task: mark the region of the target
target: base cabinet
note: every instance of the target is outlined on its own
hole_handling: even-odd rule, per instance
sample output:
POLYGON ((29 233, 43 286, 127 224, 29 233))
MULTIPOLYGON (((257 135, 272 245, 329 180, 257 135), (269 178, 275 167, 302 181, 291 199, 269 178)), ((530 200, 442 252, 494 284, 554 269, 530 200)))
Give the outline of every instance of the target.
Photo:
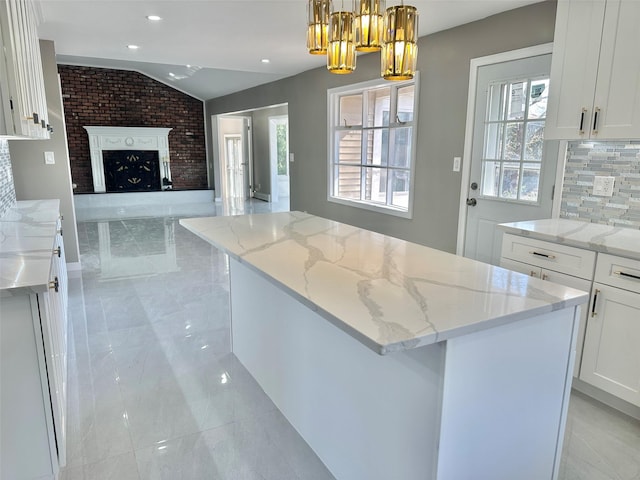
POLYGON ((592 291, 580 379, 628 402, 640 407, 640 262, 604 254, 600 254, 596 271, 596 279, 592 291))
MULTIPOLYGON (((503 245, 500 266, 515 271, 534 277, 587 292, 590 291, 592 282, 591 278, 596 258, 594 253, 572 247, 550 243, 534 239, 520 237, 509 234, 504 234, 503 245)), ((584 339, 588 313, 587 308, 582 306, 576 346, 576 356, 573 373, 573 377, 578 377, 580 372, 584 339)))
MULTIPOLYGON (((59 469, 66 464, 66 408, 67 358, 66 354, 67 312, 67 274, 61 234, 57 233, 54 243, 47 285, 0 290, 0 480, 57 480, 59 469)), ((34 255, 41 255, 43 251, 36 251, 34 255)))

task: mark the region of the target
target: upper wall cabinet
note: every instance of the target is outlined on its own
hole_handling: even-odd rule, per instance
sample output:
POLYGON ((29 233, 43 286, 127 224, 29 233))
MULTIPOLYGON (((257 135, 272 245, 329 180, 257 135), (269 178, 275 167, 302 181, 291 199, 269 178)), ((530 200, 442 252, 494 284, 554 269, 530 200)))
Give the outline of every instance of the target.
POLYGON ((32 0, 5 0, 0 3, 0 100, 1 104, 0 119, 0 137, 19 138, 49 138, 51 127, 49 126, 39 42, 36 29, 37 25, 36 16, 32 0))
POLYGON ((633 0, 595 0, 586 2, 579 0, 558 0, 557 9, 548 111, 545 129, 545 139, 631 139, 640 138, 640 57, 637 50, 640 43, 640 2, 633 0))

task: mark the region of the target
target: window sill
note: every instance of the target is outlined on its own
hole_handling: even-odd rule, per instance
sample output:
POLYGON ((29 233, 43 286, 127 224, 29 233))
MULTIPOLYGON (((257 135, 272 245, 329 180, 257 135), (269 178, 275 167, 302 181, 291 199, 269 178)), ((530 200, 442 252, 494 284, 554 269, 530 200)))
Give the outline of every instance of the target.
POLYGON ((372 211, 378 213, 390 215, 408 219, 412 219, 412 211, 411 204, 407 211, 395 207, 373 204, 355 200, 349 200, 330 196, 326 199, 330 202, 362 209, 372 211))

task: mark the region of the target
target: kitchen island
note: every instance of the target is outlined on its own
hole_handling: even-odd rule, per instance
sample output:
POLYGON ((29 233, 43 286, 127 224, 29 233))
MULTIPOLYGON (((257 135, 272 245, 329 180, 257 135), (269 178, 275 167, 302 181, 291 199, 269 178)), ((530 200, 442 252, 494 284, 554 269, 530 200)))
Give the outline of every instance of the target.
POLYGON ((588 299, 586 293, 405 241, 299 212, 186 219, 180 224, 229 254, 233 352, 337 479, 493 479, 541 480, 557 477, 575 353, 576 322, 580 305, 588 299))

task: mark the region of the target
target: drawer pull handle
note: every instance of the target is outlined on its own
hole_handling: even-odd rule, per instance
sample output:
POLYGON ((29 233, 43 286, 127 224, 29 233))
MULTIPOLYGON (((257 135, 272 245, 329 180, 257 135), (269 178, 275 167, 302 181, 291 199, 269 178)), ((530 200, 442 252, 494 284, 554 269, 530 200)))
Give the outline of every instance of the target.
POLYGON ((549 259, 555 259, 556 257, 555 255, 542 253, 541 252, 531 251, 532 252, 528 252, 532 255, 543 257, 549 259))
POLYGON ((599 289, 595 289, 591 312, 591 317, 593 317, 597 316, 596 309, 597 299, 600 292, 600 290, 599 289))
POLYGON ((54 279, 54 281, 50 281, 49 284, 49 288, 51 288, 55 290, 55 292, 59 292, 59 280, 57 276, 54 279))
POLYGON ((640 280, 640 276, 623 272, 621 271, 614 271, 613 273, 617 275, 621 276, 638 280, 640 280))
POLYGON ((61 256, 61 248, 60 246, 53 250, 54 255, 55 254, 57 254, 58 258, 62 257, 61 256))
POLYGON ((542 280, 548 280, 548 275, 546 274, 542 274, 542 280))
POLYGON ((530 276, 533 277, 537 277, 537 275, 536 271, 532 270, 530 272, 530 276))

